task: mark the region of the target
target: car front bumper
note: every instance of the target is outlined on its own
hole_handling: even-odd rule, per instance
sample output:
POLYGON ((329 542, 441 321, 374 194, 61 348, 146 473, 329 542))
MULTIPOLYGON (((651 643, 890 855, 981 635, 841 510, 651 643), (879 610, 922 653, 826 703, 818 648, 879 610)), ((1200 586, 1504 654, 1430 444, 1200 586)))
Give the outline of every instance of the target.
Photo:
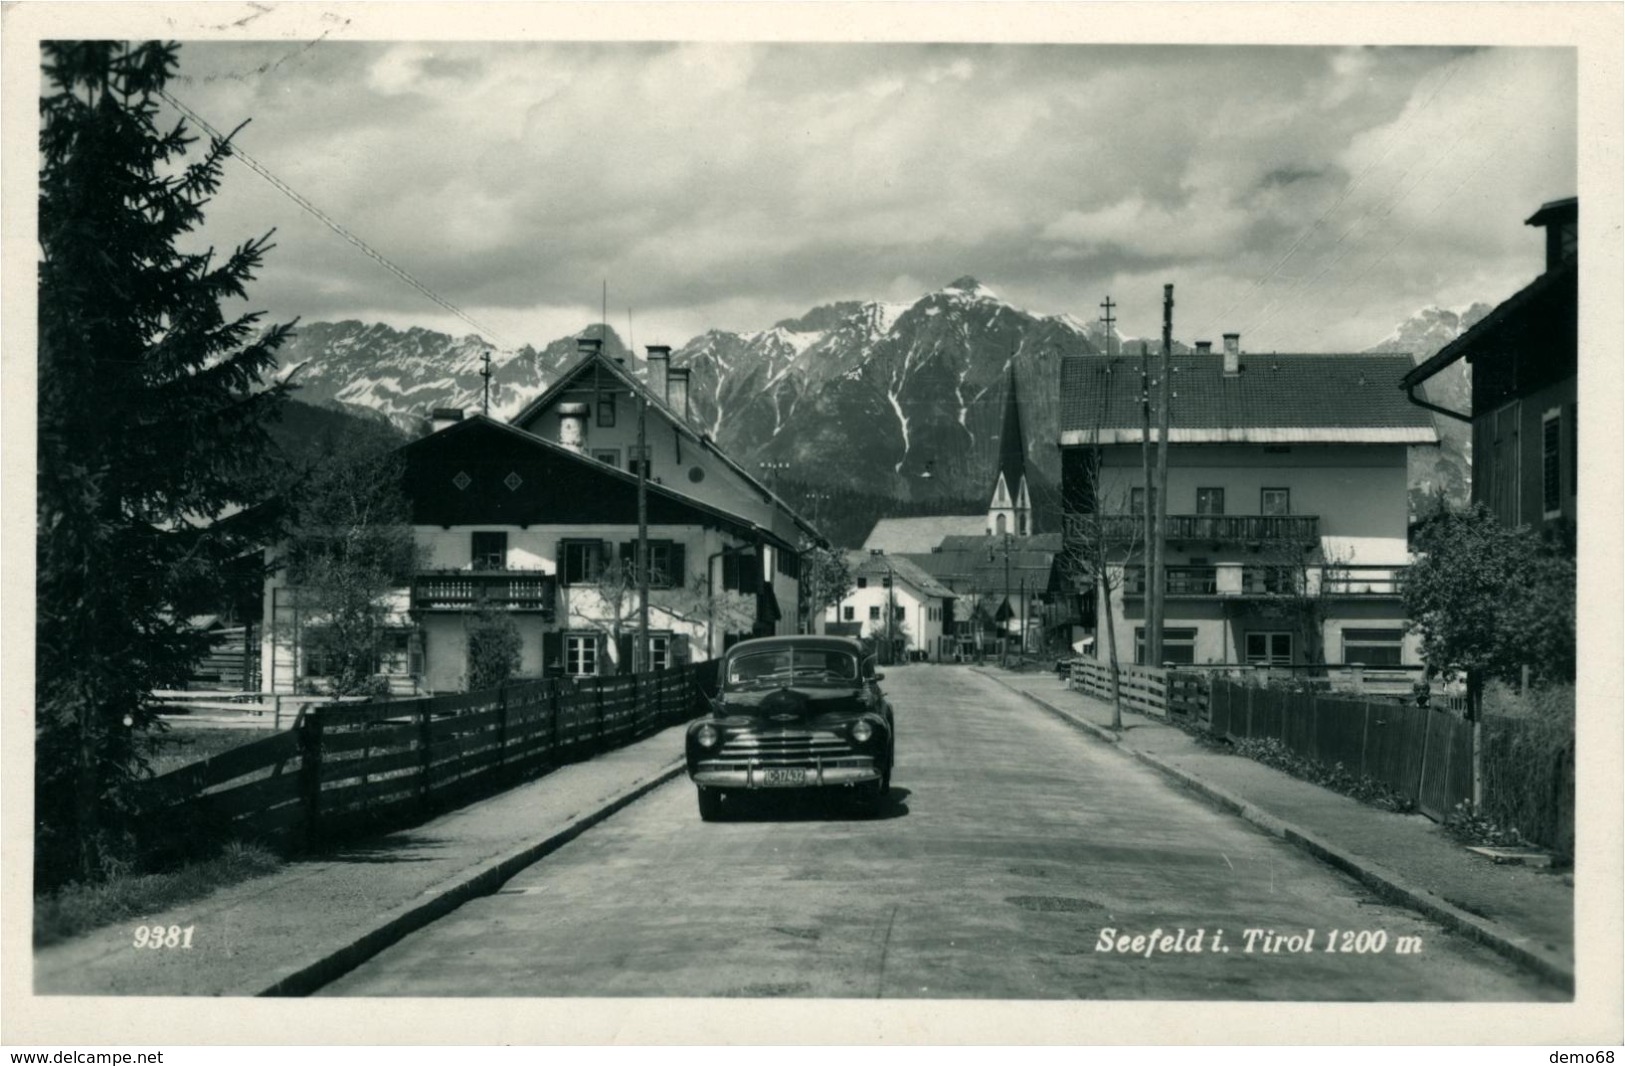
POLYGON ((814 788, 848 786, 881 781, 882 775, 873 758, 853 758, 803 767, 766 766, 757 764, 702 762, 690 771, 691 779, 699 786, 741 790, 788 788, 814 788), (794 771, 802 771, 798 780, 794 771))

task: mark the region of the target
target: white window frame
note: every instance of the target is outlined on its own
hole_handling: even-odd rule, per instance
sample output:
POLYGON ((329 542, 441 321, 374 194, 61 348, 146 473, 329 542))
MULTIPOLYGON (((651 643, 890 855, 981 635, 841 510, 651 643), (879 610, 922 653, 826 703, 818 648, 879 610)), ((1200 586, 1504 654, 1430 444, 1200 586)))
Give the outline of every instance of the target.
POLYGON ((597 676, 599 659, 601 652, 599 634, 593 633, 578 632, 564 634, 564 663, 566 676, 575 677, 597 676), (591 669, 583 669, 590 665, 591 669))
MULTIPOLYGON (((1195 664, 1195 647, 1200 634, 1198 627, 1180 626, 1163 626, 1163 641, 1165 654, 1170 646, 1189 647, 1191 651, 1191 664, 1195 664)), ((1134 661, 1136 665, 1144 665, 1144 657, 1146 626, 1135 626, 1134 631, 1134 661)))
POLYGON ((1548 520, 1562 517, 1562 460, 1563 444, 1561 407, 1554 407, 1543 412, 1541 429, 1542 493, 1542 509, 1543 519, 1548 520), (1553 447, 1552 457, 1555 461, 1555 486, 1547 483, 1547 459, 1548 426, 1555 422, 1557 431, 1553 447), (1549 499, 1555 499, 1558 506, 1554 509, 1547 509, 1546 504, 1549 499))
POLYGON ((672 633, 650 632, 648 636, 649 645, 648 652, 648 669, 653 670, 665 670, 671 668, 672 633))

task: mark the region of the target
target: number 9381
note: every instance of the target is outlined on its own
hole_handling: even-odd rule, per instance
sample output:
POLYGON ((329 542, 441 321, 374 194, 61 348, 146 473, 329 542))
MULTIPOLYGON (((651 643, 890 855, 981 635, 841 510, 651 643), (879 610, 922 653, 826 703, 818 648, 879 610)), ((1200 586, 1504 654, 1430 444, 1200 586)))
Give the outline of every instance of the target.
POLYGON ((144 926, 135 927, 133 948, 191 950, 195 926, 181 927, 177 925, 164 926, 160 925, 144 926))

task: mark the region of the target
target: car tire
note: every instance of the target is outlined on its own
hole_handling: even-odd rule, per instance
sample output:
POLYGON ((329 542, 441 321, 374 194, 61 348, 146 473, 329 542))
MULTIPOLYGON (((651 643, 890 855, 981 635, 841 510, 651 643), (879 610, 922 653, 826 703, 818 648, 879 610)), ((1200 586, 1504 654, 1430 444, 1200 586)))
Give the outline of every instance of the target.
POLYGON ((697 800, 700 817, 703 821, 712 822, 719 821, 723 819, 722 801, 722 795, 718 790, 702 787, 697 787, 697 800))

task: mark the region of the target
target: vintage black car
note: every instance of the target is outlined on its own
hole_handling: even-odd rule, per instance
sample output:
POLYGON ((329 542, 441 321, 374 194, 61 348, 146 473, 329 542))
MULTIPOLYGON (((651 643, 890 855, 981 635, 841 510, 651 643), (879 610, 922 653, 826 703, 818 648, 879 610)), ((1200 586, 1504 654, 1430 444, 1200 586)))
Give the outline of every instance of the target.
POLYGON ((846 638, 809 635, 752 639, 731 647, 721 661, 712 714, 689 725, 686 738, 687 769, 697 788, 700 816, 708 821, 720 818, 726 797, 767 789, 840 789, 869 804, 889 790, 895 747, 894 712, 878 686, 883 677, 858 642, 846 638))

